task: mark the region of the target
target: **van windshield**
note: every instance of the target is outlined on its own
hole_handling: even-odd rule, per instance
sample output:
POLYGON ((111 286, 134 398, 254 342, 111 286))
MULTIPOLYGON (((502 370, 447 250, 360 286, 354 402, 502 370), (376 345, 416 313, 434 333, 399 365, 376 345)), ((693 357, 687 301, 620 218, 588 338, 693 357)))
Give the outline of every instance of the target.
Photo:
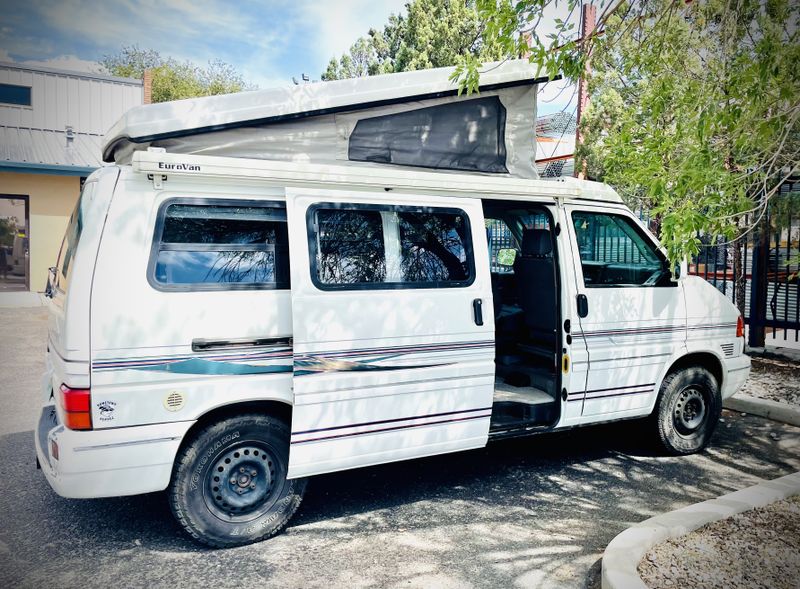
POLYGON ((66 293, 68 288, 72 269, 74 266, 74 258, 83 228, 82 204, 85 199, 89 199, 96 183, 92 182, 84 185, 83 189, 70 218, 69 223, 62 244, 58 259, 55 285, 61 291, 66 293))

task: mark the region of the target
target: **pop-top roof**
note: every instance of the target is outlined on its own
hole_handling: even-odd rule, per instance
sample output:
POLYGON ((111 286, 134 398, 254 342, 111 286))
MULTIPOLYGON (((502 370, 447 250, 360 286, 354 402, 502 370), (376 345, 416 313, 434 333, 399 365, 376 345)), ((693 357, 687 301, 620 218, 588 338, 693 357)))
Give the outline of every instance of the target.
MULTIPOLYGON (((116 152, 122 149, 130 150, 133 144, 149 144, 165 140, 195 136, 217 131, 292 121, 305 118, 453 96, 458 95, 458 85, 449 79, 455 68, 439 68, 435 69, 298 85, 140 106, 129 110, 109 131, 103 142, 103 160, 114 161, 116 152)), ((483 66, 480 81, 480 92, 494 91, 519 86, 528 86, 544 82, 547 78, 536 78, 537 69, 526 60, 513 60, 499 63, 488 63, 483 66)), ((531 107, 531 117, 535 116, 535 103, 531 107)))

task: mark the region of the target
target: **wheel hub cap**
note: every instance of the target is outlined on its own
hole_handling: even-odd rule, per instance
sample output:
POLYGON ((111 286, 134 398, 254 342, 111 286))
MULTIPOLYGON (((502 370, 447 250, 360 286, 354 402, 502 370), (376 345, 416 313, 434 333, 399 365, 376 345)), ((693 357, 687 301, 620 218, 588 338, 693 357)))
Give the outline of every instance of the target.
POLYGON ((699 428, 704 421, 706 414, 706 405, 704 397, 701 392, 694 388, 687 388, 682 391, 678 397, 675 407, 674 414, 675 423, 683 433, 689 433, 699 428))
POLYGON ((273 457, 265 449, 254 445, 247 445, 230 449, 218 457, 208 474, 206 497, 206 503, 214 511, 225 516, 234 517, 247 515, 257 511, 267 503, 273 492, 276 472, 273 457))

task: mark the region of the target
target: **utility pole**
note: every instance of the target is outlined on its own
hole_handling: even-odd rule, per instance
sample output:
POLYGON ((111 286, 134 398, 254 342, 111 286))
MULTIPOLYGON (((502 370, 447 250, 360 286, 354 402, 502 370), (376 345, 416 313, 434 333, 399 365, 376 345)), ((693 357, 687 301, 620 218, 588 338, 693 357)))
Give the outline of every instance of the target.
MULTIPOLYGON (((593 4, 587 3, 582 6, 581 38, 584 45, 584 50, 587 54, 585 65, 584 72, 579 81, 576 135, 576 150, 583 140, 582 134, 580 128, 581 121, 584 110, 588 107, 589 101, 587 86, 588 77, 591 71, 590 62, 590 57, 586 48, 588 41, 596 26, 596 9, 593 4)), ((582 179, 586 177, 587 167, 584 160, 580 170, 576 167, 574 172, 575 176, 582 179)))

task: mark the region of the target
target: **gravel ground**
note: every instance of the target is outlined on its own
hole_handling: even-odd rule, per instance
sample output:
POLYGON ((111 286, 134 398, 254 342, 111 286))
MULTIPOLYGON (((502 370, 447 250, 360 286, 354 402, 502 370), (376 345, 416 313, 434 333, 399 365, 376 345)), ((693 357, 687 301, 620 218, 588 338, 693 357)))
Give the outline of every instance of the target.
POLYGON ((652 589, 686 587, 701 589, 723 588, 728 589, 756 588, 773 589, 796 589, 800 580, 800 494, 761 508, 757 508, 704 526, 686 535, 655 546, 640 563, 638 571, 645 583, 652 589))
POLYGON ((800 367, 796 364, 788 361, 776 359, 753 357, 750 377, 738 394, 744 395, 800 406, 800 367))

